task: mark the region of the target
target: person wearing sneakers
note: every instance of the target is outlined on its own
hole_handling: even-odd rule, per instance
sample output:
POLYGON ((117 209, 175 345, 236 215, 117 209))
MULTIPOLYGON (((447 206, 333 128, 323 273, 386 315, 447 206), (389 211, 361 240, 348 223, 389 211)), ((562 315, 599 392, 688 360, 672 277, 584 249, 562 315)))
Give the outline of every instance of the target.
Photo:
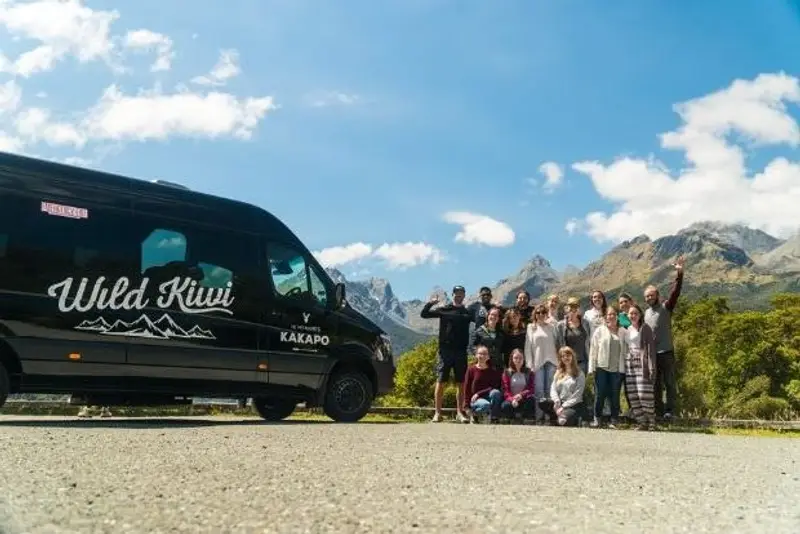
MULTIPOLYGON (((92 418, 92 408, 95 408, 87 405, 84 405, 79 411, 77 416, 80 418, 92 418)), ((106 406, 101 407, 99 417, 103 418, 113 417, 110 409, 106 406)))
POLYGON ((466 372, 463 389, 465 398, 464 409, 470 409, 470 423, 476 423, 476 416, 488 416, 488 423, 498 423, 503 402, 502 385, 502 370, 498 369, 491 365, 489 348, 480 344, 475 351, 476 361, 466 372))
POLYGON ((439 302, 438 297, 434 296, 425 305, 421 311, 420 316, 425 319, 434 318, 439 318, 439 331, 438 340, 439 348, 436 368, 437 376, 434 392, 435 412, 432 422, 440 422, 442 418, 442 409, 444 384, 449 381, 451 372, 454 376, 457 388, 457 421, 464 423, 469 421, 464 411, 464 399, 463 384, 466 373, 468 360, 467 355, 470 338, 470 325, 474 319, 473 313, 464 305, 465 291, 464 287, 459 285, 453 288, 453 302, 440 307, 434 310, 433 306, 439 302))

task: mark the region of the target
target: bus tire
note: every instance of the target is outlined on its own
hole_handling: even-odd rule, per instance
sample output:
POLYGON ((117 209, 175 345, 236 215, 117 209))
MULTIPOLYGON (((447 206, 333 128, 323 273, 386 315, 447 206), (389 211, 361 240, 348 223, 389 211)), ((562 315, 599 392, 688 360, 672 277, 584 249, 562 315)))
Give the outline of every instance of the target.
POLYGON ((295 410, 297 404, 295 400, 269 397, 254 397, 252 403, 256 411, 264 420, 271 421, 280 421, 289 417, 295 410))
POLYGON ((323 408, 326 415, 337 422, 356 422, 360 420, 367 414, 371 407, 373 398, 372 389, 372 384, 365 374, 357 370, 348 370, 334 374, 328 381, 323 408))

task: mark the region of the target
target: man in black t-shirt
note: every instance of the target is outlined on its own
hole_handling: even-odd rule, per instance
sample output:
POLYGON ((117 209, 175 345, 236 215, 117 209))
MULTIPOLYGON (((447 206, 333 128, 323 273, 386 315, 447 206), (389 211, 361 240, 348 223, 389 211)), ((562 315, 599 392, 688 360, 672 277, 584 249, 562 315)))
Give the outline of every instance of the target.
POLYGON ((473 320, 475 328, 478 328, 485 323, 489 312, 490 311, 497 306, 491 302, 492 300, 492 293, 490 288, 484 285, 479 292, 479 300, 469 305, 468 309, 473 316, 473 320))
POLYGON ((528 291, 524 289, 520 289, 517 294, 515 304, 515 308, 520 314, 524 325, 529 324, 533 319, 533 314, 534 306, 530 306, 530 295, 528 291))
POLYGON ((454 286, 453 291, 453 303, 445 305, 433 310, 433 306, 440 301, 435 295, 423 308, 420 314, 421 318, 439 318, 439 349, 436 369, 437 377, 434 394, 435 406, 434 423, 442 420, 442 405, 444 385, 449 380, 452 369, 457 388, 457 420, 464 423, 468 422, 468 417, 463 412, 463 391, 462 387, 467 367, 467 353, 471 323, 474 317, 464 304, 465 290, 463 286, 454 286))

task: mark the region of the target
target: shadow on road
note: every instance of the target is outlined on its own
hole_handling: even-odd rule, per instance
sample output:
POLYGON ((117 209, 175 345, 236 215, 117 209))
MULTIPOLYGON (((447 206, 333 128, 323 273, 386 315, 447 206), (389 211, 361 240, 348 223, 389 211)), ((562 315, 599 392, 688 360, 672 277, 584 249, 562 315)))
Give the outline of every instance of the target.
MULTIPOLYGON (((349 423, 337 423, 333 421, 307 420, 288 420, 275 422, 260 420, 223 420, 184 418, 167 419, 163 418, 141 419, 112 419, 46 420, 34 419, 6 420, 0 420, 0 427, 35 427, 39 428, 90 429, 106 428, 129 429, 164 429, 180 427, 220 427, 243 426, 292 426, 315 425, 340 425, 349 423)), ((349 424, 367 425, 398 424, 393 421, 363 421, 349 424)))

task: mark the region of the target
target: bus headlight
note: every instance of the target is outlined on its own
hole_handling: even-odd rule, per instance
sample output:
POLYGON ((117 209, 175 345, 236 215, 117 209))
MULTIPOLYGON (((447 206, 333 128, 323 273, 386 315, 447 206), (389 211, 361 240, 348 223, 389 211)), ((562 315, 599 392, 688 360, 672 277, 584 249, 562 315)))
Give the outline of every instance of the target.
POLYGON ((375 352, 376 359, 380 361, 392 361, 393 356, 392 351, 391 342, 391 338, 386 334, 380 334, 380 343, 375 352))

